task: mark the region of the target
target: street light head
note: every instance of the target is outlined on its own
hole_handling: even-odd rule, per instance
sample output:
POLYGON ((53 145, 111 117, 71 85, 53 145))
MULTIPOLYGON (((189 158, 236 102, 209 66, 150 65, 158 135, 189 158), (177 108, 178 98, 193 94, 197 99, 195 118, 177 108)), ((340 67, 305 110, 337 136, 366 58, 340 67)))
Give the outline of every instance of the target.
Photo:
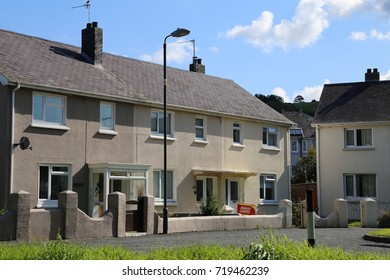
POLYGON ((177 28, 177 30, 173 31, 170 35, 173 37, 182 37, 187 35, 191 32, 189 30, 182 28, 177 28))

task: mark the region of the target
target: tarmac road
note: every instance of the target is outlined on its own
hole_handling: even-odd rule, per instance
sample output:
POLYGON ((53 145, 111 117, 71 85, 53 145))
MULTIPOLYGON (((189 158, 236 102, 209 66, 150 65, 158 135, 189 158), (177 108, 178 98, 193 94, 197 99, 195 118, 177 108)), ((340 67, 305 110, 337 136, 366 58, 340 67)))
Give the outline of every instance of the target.
MULTIPOLYGON (((252 242, 258 240, 260 234, 270 234, 270 229, 255 229, 253 230, 221 231, 203 232, 178 233, 153 235, 138 235, 121 238, 94 239, 76 240, 70 242, 85 244, 89 246, 98 246, 102 245, 121 246, 132 251, 148 251, 155 248, 168 247, 175 247, 183 245, 200 244, 209 244, 232 245, 243 247, 248 245, 252 242)), ((315 228, 315 239, 316 245, 322 244, 334 247, 341 247, 349 251, 364 252, 377 252, 390 254, 390 243, 382 243, 364 240, 363 236, 367 233, 376 229, 368 228, 349 227, 351 228, 315 228)), ((291 229, 277 229, 278 235, 285 235, 292 240, 303 241, 307 239, 307 229, 301 229, 293 228, 291 229)))

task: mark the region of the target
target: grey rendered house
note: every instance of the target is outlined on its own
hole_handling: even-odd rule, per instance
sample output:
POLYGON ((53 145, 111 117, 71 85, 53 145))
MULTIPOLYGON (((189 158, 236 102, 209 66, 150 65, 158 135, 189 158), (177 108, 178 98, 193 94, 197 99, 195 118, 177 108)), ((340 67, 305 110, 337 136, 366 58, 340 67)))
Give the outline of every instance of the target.
POLYGON ((389 154, 390 150, 390 81, 380 81, 380 75, 377 69, 368 69, 363 82, 358 82, 334 84, 325 84, 312 125, 316 128, 317 146, 317 173, 318 195, 320 214, 326 216, 332 211, 333 199, 343 198, 348 201, 350 219, 357 219, 360 215, 354 216, 353 212, 359 209, 359 203, 362 198, 371 198, 377 201, 378 205, 384 203, 390 203, 390 174, 389 170, 390 160, 389 154))
MULTIPOLYGON (((102 32, 97 23, 89 23, 82 33, 81 48, 0 29, 0 128, 3 133, 0 142, 0 209, 6 207, 8 194, 22 190, 31 193, 31 208, 57 207, 57 194, 64 190, 72 190, 78 193, 80 209, 94 217, 100 216, 107 207, 107 194, 117 190, 125 193, 128 200, 136 199, 140 194, 154 195, 156 211, 161 211, 163 194, 162 178, 163 172, 163 69, 160 65, 104 53, 102 32)), ((189 69, 201 69, 200 73, 168 68, 168 152, 167 195, 169 212, 197 212, 200 202, 213 194, 224 203, 226 212, 235 212, 237 202, 253 203, 259 208, 277 208, 277 201, 290 197, 289 172, 290 159, 289 144, 289 130, 291 122, 232 81, 205 74, 200 60, 195 58, 189 69)))
POLYGON ((300 111, 293 111, 291 112, 283 112, 282 114, 293 122, 293 125, 290 129, 290 141, 291 145, 290 149, 291 153, 291 173, 293 177, 296 173, 295 168, 298 163, 299 159, 307 156, 308 150, 311 146, 316 146, 315 132, 315 128, 312 127, 312 123, 313 117, 304 113, 300 111))

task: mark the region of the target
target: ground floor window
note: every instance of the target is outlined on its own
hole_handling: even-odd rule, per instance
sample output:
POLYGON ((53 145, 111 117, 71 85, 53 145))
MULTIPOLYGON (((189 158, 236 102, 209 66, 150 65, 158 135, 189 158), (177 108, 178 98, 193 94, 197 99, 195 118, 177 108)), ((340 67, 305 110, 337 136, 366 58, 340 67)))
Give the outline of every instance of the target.
POLYGON ((276 199, 276 193, 275 188, 276 176, 271 174, 261 174, 260 177, 260 201, 264 202, 271 201, 275 201, 276 199))
MULTIPOLYGON (((154 172, 153 170, 153 193, 154 197, 158 200, 160 200, 164 199, 164 171, 159 170, 155 170, 154 172)), ((173 190, 173 172, 171 171, 167 171, 167 180, 166 178, 167 185, 166 190, 167 188, 167 194, 166 196, 168 200, 172 200, 174 199, 173 190)))
POLYGON ((376 175, 374 174, 345 174, 344 176, 345 196, 348 197, 376 197, 376 175))
POLYGON ((71 167, 68 165, 46 164, 41 164, 39 167, 39 198, 38 205, 41 206, 57 207, 58 203, 58 194, 63 191, 71 189, 71 167))

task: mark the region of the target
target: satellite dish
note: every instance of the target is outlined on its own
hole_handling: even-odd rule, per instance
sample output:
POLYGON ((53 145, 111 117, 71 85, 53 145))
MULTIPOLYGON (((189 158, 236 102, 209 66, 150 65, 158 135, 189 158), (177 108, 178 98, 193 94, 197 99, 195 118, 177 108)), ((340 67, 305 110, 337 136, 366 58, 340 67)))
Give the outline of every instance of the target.
POLYGON ((21 149, 23 150, 28 149, 30 145, 30 141, 29 138, 25 137, 21 137, 20 142, 19 144, 21 149))
POLYGON ((13 144, 14 148, 17 146, 20 146, 21 150, 25 150, 28 149, 32 150, 32 147, 30 147, 30 141, 28 137, 21 137, 19 143, 13 144))

